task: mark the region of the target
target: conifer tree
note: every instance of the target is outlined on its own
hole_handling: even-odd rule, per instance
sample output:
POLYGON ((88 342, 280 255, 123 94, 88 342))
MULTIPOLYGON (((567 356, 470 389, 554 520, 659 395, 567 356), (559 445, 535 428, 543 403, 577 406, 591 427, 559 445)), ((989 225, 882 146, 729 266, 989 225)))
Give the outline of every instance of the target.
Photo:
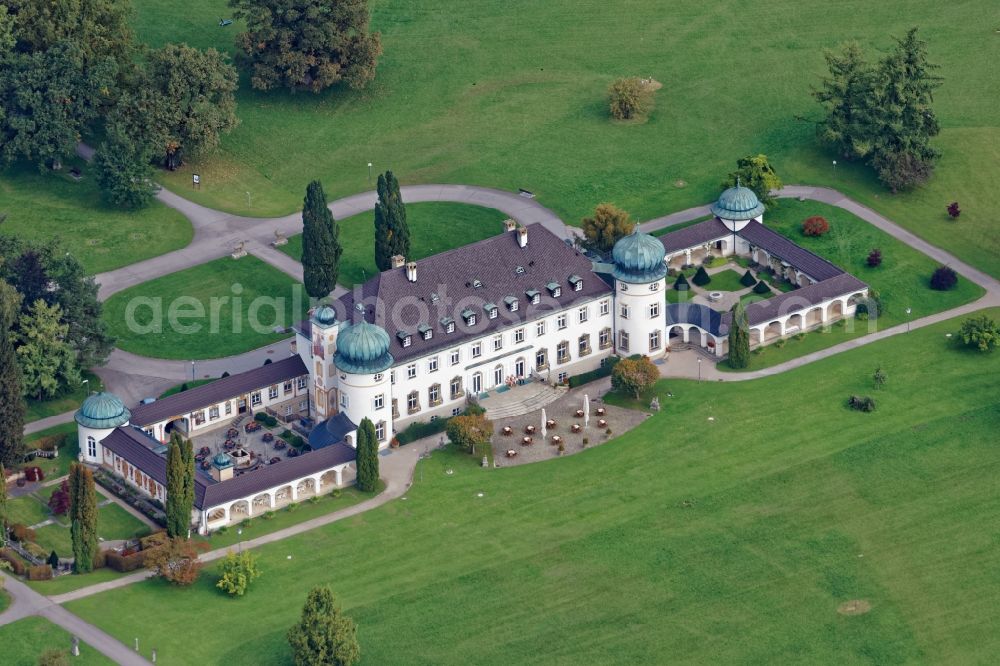
POLYGON ((194 495, 194 465, 192 444, 175 431, 171 435, 167 458, 167 499, 166 504, 167 532, 170 537, 184 537, 190 526, 194 495))
POLYGON ((0 465, 12 466, 20 462, 24 453, 24 441, 23 437, 25 408, 22 390, 21 374, 15 349, 13 326, 16 322, 20 308, 20 296, 16 290, 5 281, 0 280, 0 403, 3 407, 0 411, 0 465))
POLYGON ((380 271, 388 270, 391 266, 391 257, 395 255, 410 257, 410 234, 406 218, 406 212, 397 180, 391 170, 379 175, 377 186, 378 199, 375 210, 375 262, 380 271))
POLYGON ((746 368, 749 364, 750 353, 749 348, 749 330, 747 314, 742 302, 738 301, 732 309, 732 318, 728 335, 729 347, 728 364, 735 369, 746 368))
POLYGON ((0 462, 0 548, 6 546, 6 531, 8 511, 7 504, 6 475, 4 467, 0 462))
POLYGON ((73 552, 75 560, 74 567, 76 573, 86 573, 92 570, 95 557, 98 553, 96 492, 91 471, 80 463, 72 463, 70 470, 70 484, 71 506, 70 511, 73 552))
POLYGON ((324 191, 319 181, 312 181, 307 187, 303 210, 303 249, 302 260, 305 289, 308 295, 314 298, 324 298, 335 288, 339 272, 339 263, 343 250, 339 240, 339 229, 328 207, 324 191))
POLYGON ((707 272, 703 265, 698 267, 698 269, 692 279, 693 283, 698 286, 705 286, 711 282, 711 276, 707 272))
POLYGON ((870 137, 871 123, 869 101, 873 84, 872 71, 858 42, 850 42, 843 45, 839 52, 830 51, 824 54, 830 74, 822 80, 820 88, 813 93, 814 98, 827 108, 827 117, 817 128, 820 139, 834 147, 844 159, 860 159, 866 157, 872 148, 870 137))
POLYGON ((326 586, 318 586, 310 591, 303 609, 300 621, 289 630, 287 636, 296 666, 350 666, 360 658, 360 648, 357 638, 357 627, 352 619, 344 615, 335 601, 332 591, 326 586))
POLYGON ((357 433, 356 464, 357 468, 357 485, 363 492, 372 492, 376 489, 379 479, 378 442, 373 422, 369 419, 364 418, 358 428, 357 433))

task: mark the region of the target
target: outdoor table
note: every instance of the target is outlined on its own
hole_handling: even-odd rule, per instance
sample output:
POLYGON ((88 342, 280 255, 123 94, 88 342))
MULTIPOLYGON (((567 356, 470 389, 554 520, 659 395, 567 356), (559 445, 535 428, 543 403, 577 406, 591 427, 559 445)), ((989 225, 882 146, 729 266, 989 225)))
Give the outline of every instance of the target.
POLYGON ((602 428, 606 427, 607 425, 607 421, 603 419, 600 419, 598 422, 598 426, 602 428))
POLYGON ((511 449, 506 451, 506 455, 509 459, 516 456, 518 452, 515 450, 511 449))
POLYGON ((577 411, 576 409, 575 415, 576 417, 581 418, 584 416, 584 412, 582 409, 578 409, 577 411))
POLYGON ((551 439, 552 443, 553 444, 557 444, 561 442, 561 437, 557 435, 553 435, 551 439))
POLYGON ((605 408, 601 407, 600 407, 596 409, 596 412, 597 416, 604 416, 606 412, 605 408))
POLYGON ((573 424, 571 428, 573 433, 579 433, 582 429, 580 425, 578 424, 573 424))
POLYGON ((512 434, 512 428, 509 426, 503 426, 502 431, 503 435, 508 436, 512 434))
POLYGON ((530 436, 524 436, 522 439, 522 444, 525 445, 531 445, 533 441, 532 437, 530 436))
POLYGON ((555 420, 552 419, 548 419, 546 423, 547 428, 555 428, 557 424, 555 420))
POLYGON ((525 429, 525 433, 529 434, 529 435, 534 433, 536 429, 535 430, 535 426, 531 425, 527 425, 525 429))

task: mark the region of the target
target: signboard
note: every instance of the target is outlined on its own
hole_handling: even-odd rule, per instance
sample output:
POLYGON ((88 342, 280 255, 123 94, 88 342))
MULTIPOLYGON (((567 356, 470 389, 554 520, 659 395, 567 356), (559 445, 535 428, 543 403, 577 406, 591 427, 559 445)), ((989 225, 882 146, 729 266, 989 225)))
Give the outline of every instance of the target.
POLYGON ((192 181, 193 187, 201 189, 200 188, 200 175, 198 174, 192 174, 192 181))

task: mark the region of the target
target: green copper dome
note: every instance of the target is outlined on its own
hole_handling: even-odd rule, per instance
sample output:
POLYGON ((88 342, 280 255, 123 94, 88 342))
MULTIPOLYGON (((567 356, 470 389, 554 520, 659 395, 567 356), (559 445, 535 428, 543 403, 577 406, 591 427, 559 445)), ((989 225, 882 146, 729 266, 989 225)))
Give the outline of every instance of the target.
POLYGON ((752 189, 738 185, 725 190, 710 208, 712 213, 721 219, 736 221, 744 221, 753 219, 763 214, 765 209, 752 189))
POLYGON ((618 240, 615 244, 612 251, 612 257, 615 267, 614 274, 617 279, 627 282, 636 283, 652 282, 665 277, 667 269, 664 262, 665 254, 665 247, 659 240, 648 234, 641 232, 637 226, 633 233, 618 240))
POLYGON ((85 427, 100 429, 112 429, 125 424, 130 420, 131 414, 124 404, 122 400, 113 394, 104 392, 98 392, 85 399, 80 408, 75 415, 76 422, 85 427))
POLYGON ((224 452, 220 452, 214 456, 211 463, 218 469, 222 469, 234 466, 233 459, 229 455, 224 452))
POLYGON ((355 324, 346 326, 339 332, 336 343, 337 349, 333 362, 341 371, 359 374, 370 374, 382 372, 390 367, 394 361, 389 351, 390 339, 388 334, 382 327, 362 321, 355 324))
POLYGON ((323 326, 329 326, 336 323, 336 313, 334 309, 329 306, 323 306, 316 310, 314 314, 314 320, 319 324, 323 326))

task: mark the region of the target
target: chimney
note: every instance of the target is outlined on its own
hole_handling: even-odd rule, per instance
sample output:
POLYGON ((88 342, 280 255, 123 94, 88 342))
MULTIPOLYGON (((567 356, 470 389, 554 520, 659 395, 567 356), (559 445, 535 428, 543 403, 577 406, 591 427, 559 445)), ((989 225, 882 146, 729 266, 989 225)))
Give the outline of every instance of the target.
POLYGON ((402 255, 393 255, 391 258, 391 267, 394 269, 402 268, 405 264, 405 257, 402 255))
POLYGON ((515 220, 508 218, 503 223, 505 232, 510 232, 515 230, 517 226, 515 220))
POLYGON ((409 282, 417 282, 417 263, 412 261, 406 264, 406 272, 407 278, 409 282))
POLYGON ((527 229, 524 227, 518 227, 517 232, 518 243, 519 247, 523 248, 528 244, 527 229))

